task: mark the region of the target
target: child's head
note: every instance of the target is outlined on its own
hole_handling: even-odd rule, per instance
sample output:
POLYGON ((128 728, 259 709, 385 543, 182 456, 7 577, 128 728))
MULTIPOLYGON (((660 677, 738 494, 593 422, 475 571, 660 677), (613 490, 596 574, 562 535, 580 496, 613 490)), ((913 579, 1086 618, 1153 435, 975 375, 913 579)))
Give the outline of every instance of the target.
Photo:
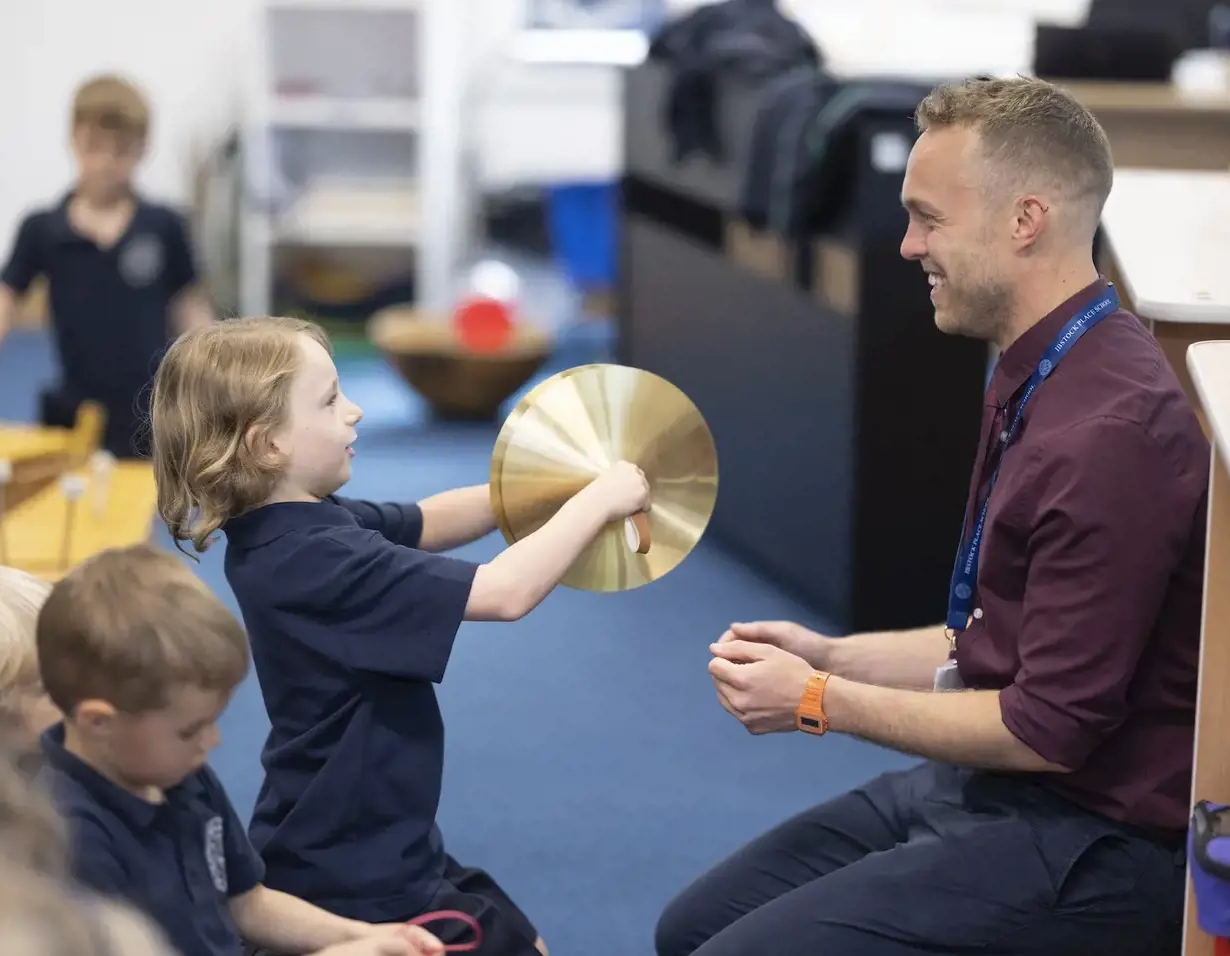
POLYGON ((52 586, 27 573, 10 567, 0 566, 0 732, 5 745, 21 749, 32 748, 42 730, 59 720, 59 714, 45 694, 40 676, 35 636, 37 617, 52 586))
POLYGON ((173 787, 201 766, 218 740, 216 722, 236 686, 246 676, 249 661, 246 636, 238 620, 178 557, 146 545, 104 551, 80 564, 54 586, 39 616, 37 637, 40 668, 47 693, 64 714, 68 730, 89 762, 116 782, 131 789, 173 787))
POLYGON ((111 199, 129 190, 135 168, 144 155, 150 120, 150 110, 144 97, 134 85, 119 76, 104 75, 91 79, 79 87, 74 98, 72 113, 72 146, 78 168, 78 190, 92 198, 111 199))
POLYGON ((0 858, 32 871, 54 876, 64 876, 68 870, 69 848, 65 824, 48 796, 37 782, 22 771, 10 754, 0 757, 0 858))
POLYGON ((152 443, 159 510, 177 542, 191 540, 198 551, 205 551, 213 534, 228 520, 272 501, 318 500, 335 492, 350 478, 352 447, 362 411, 342 394, 327 335, 313 323, 287 318, 246 318, 227 321, 188 332, 171 345, 155 376, 151 411, 152 443))
POLYGON ((161 931, 142 914, 114 900, 89 898, 57 879, 30 872, 6 859, 0 862, 0 936, 5 956, 172 956, 173 951, 161 931))

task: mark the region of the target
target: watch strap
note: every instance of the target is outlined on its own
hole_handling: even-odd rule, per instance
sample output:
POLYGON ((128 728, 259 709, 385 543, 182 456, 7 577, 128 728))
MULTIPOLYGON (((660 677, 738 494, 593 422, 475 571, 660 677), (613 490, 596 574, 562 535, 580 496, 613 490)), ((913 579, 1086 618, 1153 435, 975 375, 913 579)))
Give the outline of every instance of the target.
POLYGON ((828 720, 823 709, 823 695, 830 674, 816 670, 809 678, 798 707, 795 712, 796 724, 797 729, 820 736, 828 730, 828 720))

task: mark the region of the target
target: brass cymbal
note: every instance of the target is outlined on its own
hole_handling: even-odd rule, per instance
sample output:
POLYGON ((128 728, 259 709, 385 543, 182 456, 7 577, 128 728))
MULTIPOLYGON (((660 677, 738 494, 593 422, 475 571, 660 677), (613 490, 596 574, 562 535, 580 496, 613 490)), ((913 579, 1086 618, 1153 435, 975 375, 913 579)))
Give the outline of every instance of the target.
POLYGON ((659 578, 678 566, 701 539, 715 507, 718 479, 716 448, 706 422, 687 396, 665 379, 643 370, 612 364, 591 364, 562 371, 538 384, 519 402, 501 428, 492 457, 490 477, 491 502, 500 531, 510 545, 541 528, 565 502, 615 462, 625 460, 640 466, 651 486, 651 503, 646 520, 612 523, 589 545, 561 583, 582 590, 606 592, 632 589, 659 578))

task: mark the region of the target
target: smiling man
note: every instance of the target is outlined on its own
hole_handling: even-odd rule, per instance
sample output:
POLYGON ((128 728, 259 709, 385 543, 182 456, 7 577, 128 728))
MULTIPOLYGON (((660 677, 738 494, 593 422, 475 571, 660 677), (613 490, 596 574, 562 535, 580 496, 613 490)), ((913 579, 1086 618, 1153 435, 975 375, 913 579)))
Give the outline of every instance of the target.
POLYGON ((901 252, 928 272, 938 328, 992 342, 1001 352, 986 394, 982 436, 953 572, 946 624, 911 632, 827 638, 785 621, 735 625, 714 646, 710 670, 721 704, 754 734, 801 730, 814 736, 814 760, 825 760, 824 733, 844 733, 923 758, 916 769, 885 775, 788 820, 707 873, 671 903, 657 927, 659 956, 796 956, 960 953, 1150 956, 1177 949, 1184 901, 1184 833, 1189 807, 1209 448, 1174 374, 1153 339, 1095 268, 1091 247, 1114 169, 1106 136, 1092 116, 1063 91, 1040 80, 975 80, 934 90, 918 107, 919 137, 909 159, 901 197, 910 219, 901 252))

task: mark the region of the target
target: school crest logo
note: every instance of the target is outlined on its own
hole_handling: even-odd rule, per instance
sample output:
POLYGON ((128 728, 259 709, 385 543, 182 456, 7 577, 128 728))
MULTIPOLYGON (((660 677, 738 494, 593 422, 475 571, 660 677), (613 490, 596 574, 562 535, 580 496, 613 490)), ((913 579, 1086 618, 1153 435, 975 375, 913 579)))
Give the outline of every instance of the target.
POLYGON ((164 264, 164 254, 162 245, 158 238, 152 235, 143 234, 134 237, 126 243, 120 251, 119 268, 124 279, 130 286, 137 287, 148 286, 158 279, 162 272, 164 264))
POLYGON ((224 846, 224 821, 219 815, 208 820, 205 826, 205 855, 208 868, 215 887, 219 893, 227 894, 228 886, 226 860, 224 846))

